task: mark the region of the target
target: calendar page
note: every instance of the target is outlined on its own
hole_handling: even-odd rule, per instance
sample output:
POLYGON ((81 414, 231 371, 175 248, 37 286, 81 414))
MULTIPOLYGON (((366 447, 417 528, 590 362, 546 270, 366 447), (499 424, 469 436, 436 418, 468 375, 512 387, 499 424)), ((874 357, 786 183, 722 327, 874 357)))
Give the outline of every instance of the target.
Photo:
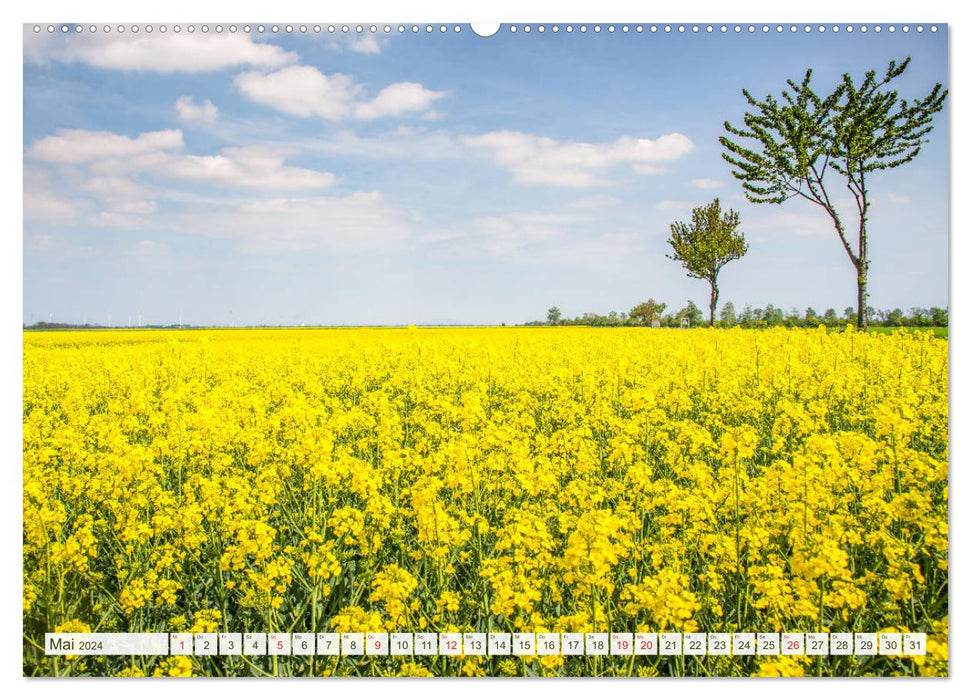
POLYGON ((947 23, 363 23, 228 22, 29 22, 23 25, 23 675, 30 677, 871 677, 948 675, 949 265, 949 33, 947 23))

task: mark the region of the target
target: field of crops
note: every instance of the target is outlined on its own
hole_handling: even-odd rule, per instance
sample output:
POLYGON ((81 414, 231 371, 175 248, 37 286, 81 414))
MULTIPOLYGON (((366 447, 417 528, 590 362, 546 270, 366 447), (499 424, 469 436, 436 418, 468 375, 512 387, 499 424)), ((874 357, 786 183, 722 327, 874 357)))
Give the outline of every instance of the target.
POLYGON ((32 675, 942 675, 947 673, 948 557, 948 343, 925 334, 877 335, 819 330, 677 330, 568 328, 412 329, 64 332, 24 334, 23 477, 24 674, 32 675), (928 632, 927 657, 414 657, 44 658, 44 631, 861 631, 907 630, 928 632))

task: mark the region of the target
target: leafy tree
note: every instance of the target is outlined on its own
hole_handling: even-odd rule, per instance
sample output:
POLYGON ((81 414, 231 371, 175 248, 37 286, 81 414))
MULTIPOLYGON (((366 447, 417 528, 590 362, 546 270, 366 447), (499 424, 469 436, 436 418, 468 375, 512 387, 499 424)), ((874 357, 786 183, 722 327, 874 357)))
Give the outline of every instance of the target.
POLYGON ((559 325, 561 317, 561 312, 558 307, 554 306, 549 309, 547 315, 547 321, 548 325, 559 325))
POLYGON ((751 305, 746 304, 739 318, 739 324, 745 326, 750 326, 762 312, 760 311, 756 314, 751 305))
POLYGON ((948 310, 936 307, 932 307, 930 311, 931 318, 933 326, 944 327, 948 326, 948 310))
POLYGON ((886 318, 886 322, 888 326, 901 326, 904 316, 903 312, 898 308, 888 312, 886 318))
POLYGON ((630 311, 629 317, 632 322, 638 325, 650 326, 654 320, 662 315, 667 306, 665 303, 657 302, 653 298, 636 306, 630 311))
POLYGON ((792 307, 790 311, 785 318, 785 324, 789 327, 802 327, 804 323, 802 315, 796 307, 792 307))
POLYGON ((835 310, 829 307, 824 314, 823 319, 827 325, 833 325, 837 324, 839 320, 837 314, 835 310))
POLYGON ((843 319, 847 321, 852 321, 855 316, 855 310, 851 307, 845 307, 843 315, 843 319))
POLYGON ((734 305, 730 300, 724 304, 720 313, 720 321, 725 326, 735 326, 738 322, 734 305))
POLYGON ((912 324, 915 326, 919 326, 926 325, 925 321, 929 321, 930 317, 929 311, 919 307, 912 307, 911 314, 912 324))
POLYGON ((816 326, 820 323, 820 318, 816 311, 812 307, 808 307, 805 311, 804 319, 807 326, 816 326))
POLYGON ((763 321, 769 326, 773 326, 782 325, 785 320, 783 311, 779 308, 774 307, 772 304, 769 304, 764 311, 762 317, 763 321))
POLYGON ((871 204, 867 178, 875 171, 896 168, 913 160, 927 141, 933 115, 942 109, 947 93, 938 82, 926 97, 912 100, 898 100, 897 92, 886 87, 904 73, 910 61, 909 57, 899 64, 892 61, 881 79, 871 69, 859 84, 847 73, 831 93, 821 98, 811 87, 812 69, 807 70, 801 84, 789 79, 780 100, 770 95, 760 102, 746 90, 742 91, 753 110, 744 115, 744 128, 736 128, 726 121, 724 126, 731 136, 756 142, 750 148, 723 135, 719 140, 726 150, 722 157, 734 166, 733 174, 741 183, 750 202, 779 204, 797 196, 823 208, 831 219, 842 244, 857 272, 857 326, 864 330, 867 325, 867 283, 869 264, 867 221, 871 204), (833 180, 849 189, 856 206, 857 225, 853 235, 837 210, 833 180), (851 234, 856 237, 855 248, 851 241, 851 234))
POLYGON ((714 326, 716 309, 719 293, 717 278, 722 268, 729 262, 742 257, 748 250, 743 234, 737 231, 740 221, 738 212, 731 209, 722 215, 719 199, 715 198, 711 204, 692 209, 692 223, 676 222, 670 225, 671 237, 668 241, 675 253, 668 258, 681 262, 690 277, 707 280, 710 286, 709 323, 714 326))
POLYGON ((686 306, 679 311, 675 317, 676 323, 680 323, 681 319, 688 319, 690 326, 698 326, 703 320, 703 315, 701 311, 693 301, 689 300, 686 306))

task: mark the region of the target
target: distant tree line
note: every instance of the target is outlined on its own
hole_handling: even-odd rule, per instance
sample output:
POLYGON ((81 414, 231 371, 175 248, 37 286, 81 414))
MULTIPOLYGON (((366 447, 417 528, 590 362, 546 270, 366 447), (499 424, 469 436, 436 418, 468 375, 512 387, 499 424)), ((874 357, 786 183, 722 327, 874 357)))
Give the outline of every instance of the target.
MULTIPOLYGON (((102 324, 57 322, 46 322, 42 321, 28 325, 23 323, 23 329, 28 330, 65 330, 88 329, 114 329, 137 328, 134 326, 107 326, 102 324)), ((136 327, 146 329, 186 329, 194 327, 187 324, 171 324, 167 325, 151 324, 145 324, 136 327)))
MULTIPOLYGON (((605 315, 588 312, 574 318, 564 317, 556 306, 550 308, 545 321, 533 321, 526 324, 531 326, 664 327, 693 327, 710 325, 701 309, 692 301, 676 312, 665 313, 668 305, 651 299, 625 312, 612 311, 605 315)), ((731 301, 723 303, 714 326, 721 327, 763 328, 782 326, 815 328, 820 325, 838 327, 857 323, 857 310, 848 306, 840 313, 830 307, 821 313, 810 307, 802 311, 795 308, 787 310, 768 303, 764 308, 746 305, 739 311, 731 301)), ((871 325, 886 327, 948 327, 948 308, 933 307, 928 309, 915 307, 906 312, 900 309, 880 310, 871 307, 866 311, 871 325)))

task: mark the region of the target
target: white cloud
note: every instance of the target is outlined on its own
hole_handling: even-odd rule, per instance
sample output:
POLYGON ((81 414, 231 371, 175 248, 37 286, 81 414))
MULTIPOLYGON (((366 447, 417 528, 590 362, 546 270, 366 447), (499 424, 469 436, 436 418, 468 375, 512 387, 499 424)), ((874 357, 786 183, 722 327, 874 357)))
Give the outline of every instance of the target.
POLYGON ((632 165, 632 169, 638 174, 645 175, 654 175, 664 173, 664 168, 660 166, 640 163, 636 163, 632 165))
POLYGON ((331 135, 324 139, 304 139, 293 144, 307 150, 328 155, 383 159, 402 158, 421 160, 434 160, 464 158, 468 155, 467 149, 454 136, 440 129, 428 130, 424 127, 417 127, 401 125, 392 132, 381 133, 380 135, 363 137, 349 130, 342 130, 331 135))
POLYGON ((753 218, 747 221, 743 221, 743 229, 754 234, 767 235, 775 238, 781 235, 791 235, 799 237, 835 237, 835 230, 832 222, 821 208, 817 211, 809 210, 805 213, 781 211, 758 218, 753 218))
MULTIPOLYGON (((772 213, 756 217, 742 218, 742 229, 755 235, 775 238, 781 235, 789 235, 797 237, 832 237, 837 240, 834 223, 822 207, 796 198, 772 213)), ((855 241, 855 232, 858 226, 859 216, 856 202, 853 197, 835 199, 834 204, 851 244, 855 241)))
POLYGON ((674 133, 662 136, 655 140, 623 137, 612 143, 592 143, 565 141, 515 131, 496 131, 463 139, 466 145, 491 152, 493 160, 497 165, 508 168, 512 172, 514 182, 525 184, 548 184, 564 187, 583 188, 607 184, 601 173, 605 170, 620 165, 629 165, 640 173, 651 174, 658 171, 658 163, 676 159, 693 149, 691 141, 682 134, 674 133))
POLYGON ((432 102, 442 97, 444 93, 432 91, 418 83, 410 82, 396 83, 383 88, 373 99, 365 99, 365 90, 350 76, 338 73, 326 75, 311 66, 291 66, 271 73, 249 72, 236 76, 235 81, 238 90, 248 99, 285 113, 303 117, 314 116, 329 120, 338 120, 353 116, 362 119, 372 119, 427 110, 432 102))
POLYGON ((124 229, 134 232, 174 231, 235 241, 241 250, 254 253, 319 249, 342 252, 393 250, 403 244, 414 230, 413 214, 386 202, 378 192, 359 192, 341 196, 266 196, 270 191, 316 191, 330 186, 338 179, 332 174, 284 164, 295 149, 259 146, 227 148, 216 155, 190 155, 131 147, 129 138, 125 149, 115 147, 116 141, 99 133, 98 140, 113 147, 83 150, 80 166, 46 170, 36 165, 25 169, 24 202, 25 220, 124 229), (210 183, 236 191, 249 190, 264 194, 236 196, 199 193, 193 183, 210 183), (126 150, 139 153, 128 158, 112 157, 88 162, 93 152, 114 154, 126 150), (138 181, 150 176, 150 187, 138 181))
POLYGON ((218 115, 218 109, 208 98, 201 104, 195 102, 193 96, 181 96, 176 100, 175 107, 177 115, 181 120, 188 121, 194 121, 210 123, 215 122, 218 115))
POLYGON ((153 201, 135 201, 119 203, 116 207, 105 209, 87 218, 88 223, 95 226, 116 228, 133 229, 147 226, 152 223, 151 218, 145 218, 157 211, 157 204, 153 201))
POLYGON ((292 66, 270 73, 249 72, 235 76, 235 83, 241 94, 253 101, 285 113, 303 117, 315 116, 330 120, 338 120, 349 115, 361 92, 361 88, 355 84, 352 77, 338 73, 326 76, 312 66, 292 66))
POLYGON ((905 194, 901 194, 890 192, 886 193, 886 200, 891 203, 897 205, 906 205, 910 204, 911 200, 910 196, 905 194))
POLYGON ((495 256, 503 256, 536 244, 550 242, 562 234, 561 227, 572 222, 569 217, 555 216, 551 219, 549 213, 525 213, 483 217, 473 220, 467 228, 465 245, 471 246, 472 250, 495 256))
MULTIPOLYGON (((372 99, 357 105, 355 109, 355 116, 362 119, 372 119, 426 110, 432 102, 444 96, 445 93, 432 91, 418 83, 410 82, 394 83, 384 88, 372 99)), ((422 117, 427 119, 427 113, 422 117)))
POLYGON ((463 258, 480 256, 509 257, 520 259, 530 259, 530 251, 543 250, 544 254, 568 242, 578 226, 593 221, 593 217, 582 212, 557 210, 538 210, 540 211, 517 212, 477 217, 463 224, 458 224, 447 229, 423 231, 420 236, 421 242, 429 246, 435 251, 451 257, 463 258))
POLYGON ((55 251, 57 248, 57 241, 54 235, 48 234, 35 234, 25 233, 23 239, 23 248, 25 252, 44 252, 55 251))
POLYGON ((148 188, 125 176, 119 175, 97 175, 93 176, 85 176, 78 188, 102 199, 115 199, 136 200, 148 198, 150 192, 148 188))
POLYGON ((167 130, 143 133, 135 138, 109 132, 71 129, 60 129, 55 136, 45 137, 37 141, 27 150, 28 158, 54 163, 67 164, 78 164, 108 158, 125 158, 181 148, 183 144, 181 130, 167 130))
POLYGON ((643 252, 645 248, 644 234, 624 232, 608 232, 590 237, 578 238, 565 245, 555 246, 545 258, 553 263, 584 264, 606 264, 615 269, 618 262, 643 252))
POLYGON ((592 196, 572 201, 567 205, 573 208, 587 209, 596 208, 611 207, 621 203, 620 199, 613 196, 602 194, 597 194, 592 196))
POLYGON ((94 246, 80 246, 72 244, 70 240, 62 236, 44 233, 29 233, 25 232, 23 240, 24 252, 38 254, 50 260, 74 260, 95 257, 101 252, 94 246))
POLYGON ((23 174, 23 216, 25 221, 33 221, 62 224, 73 224, 91 207, 92 203, 84 197, 66 196, 65 192, 53 184, 49 175, 44 169, 32 166, 25 166, 23 174))
POLYGON ((585 212, 581 206, 580 210, 544 210, 477 217, 464 225, 459 224, 448 229, 424 231, 418 237, 430 252, 452 258, 480 258, 484 256, 500 258, 514 263, 535 264, 540 261, 544 264, 614 264, 645 249, 645 234, 611 230, 600 233, 600 229, 604 224, 602 217, 585 212))
POLYGON ((316 190, 328 188, 336 182, 336 176, 330 173, 284 165, 284 161, 289 152, 285 150, 258 146, 225 148, 219 155, 211 156, 186 155, 168 158, 157 169, 168 176, 184 181, 209 182, 229 187, 263 190, 316 190))
POLYGON ((170 248, 167 244, 147 239, 142 239, 134 247, 134 253, 141 255, 146 255, 152 258, 162 255, 166 255, 170 254, 170 248))
POLYGON ((382 47, 381 43, 374 34, 364 34, 358 38, 354 37, 347 45, 347 48, 353 52, 365 54, 377 54, 381 53, 382 47))
POLYGON ((75 198, 65 198, 46 189, 29 186, 25 183, 23 198, 23 217, 25 221, 34 221, 63 224, 70 224, 75 222, 92 206, 88 200, 75 198))
POLYGON ((133 229, 151 224, 150 217, 159 209, 155 198, 156 194, 153 190, 138 183, 129 177, 119 176, 89 176, 85 173, 77 173, 75 177, 81 177, 81 182, 78 189, 92 196, 92 200, 86 200, 90 210, 84 221, 92 226, 133 229))
POLYGON ((291 193, 325 190, 338 180, 334 174, 286 164, 287 159, 301 152, 298 147, 260 145, 226 148, 214 155, 186 154, 179 131, 151 132, 132 137, 106 132, 64 130, 35 142, 27 151, 31 158, 24 172, 24 211, 26 220, 118 228, 138 232, 173 231, 234 240, 243 251, 256 252, 318 249, 335 251, 394 250, 412 234, 414 224, 412 214, 385 201, 379 192, 359 192, 341 196, 301 196, 291 193), (197 183, 209 183, 231 190, 229 196, 199 192, 197 183), (273 190, 289 193, 275 198, 269 194, 273 190), (251 191, 240 196, 232 192, 251 191))
POLYGON ((183 144, 181 131, 175 130, 144 133, 134 138, 108 132, 95 132, 79 130, 60 130, 57 135, 40 139, 29 148, 27 154, 31 158, 56 164, 89 165, 78 187, 104 201, 148 199, 148 189, 134 178, 141 173, 186 182, 207 182, 230 188, 268 190, 319 190, 332 186, 338 178, 331 173, 285 165, 286 158, 296 153, 294 148, 254 146, 226 148, 217 155, 194 155, 181 153, 183 144))
POLYGON ((323 35, 327 48, 336 51, 349 51, 362 54, 373 55, 380 54, 387 42, 388 38, 369 33, 358 34, 358 32, 336 33, 323 35))
POLYGON ((692 185, 699 189, 707 190, 712 189, 718 189, 724 186, 723 182, 718 180, 707 178, 698 178, 691 181, 692 185))
POLYGON ((88 33, 63 35, 42 33, 36 34, 25 28, 24 41, 24 59, 32 62, 44 64, 51 62, 80 63, 99 68, 109 69, 163 72, 182 72, 195 73, 242 67, 276 68, 295 62, 298 56, 272 44, 254 42, 250 35, 239 33, 214 33, 118 34, 88 33))
POLYGON ((385 202, 379 192, 358 192, 341 197, 280 198, 251 201, 226 209, 209 208, 181 215, 175 227, 186 232, 237 240, 244 251, 253 253, 320 249, 337 252, 390 251, 401 245, 414 230, 408 213, 385 202))
POLYGON ((128 214, 149 214, 154 213, 157 209, 157 205, 155 201, 147 200, 137 200, 120 203, 116 209, 117 213, 128 214))
POLYGON ((653 208, 664 211, 680 211, 691 210, 694 205, 692 202, 680 200, 662 200, 655 204, 653 208))

